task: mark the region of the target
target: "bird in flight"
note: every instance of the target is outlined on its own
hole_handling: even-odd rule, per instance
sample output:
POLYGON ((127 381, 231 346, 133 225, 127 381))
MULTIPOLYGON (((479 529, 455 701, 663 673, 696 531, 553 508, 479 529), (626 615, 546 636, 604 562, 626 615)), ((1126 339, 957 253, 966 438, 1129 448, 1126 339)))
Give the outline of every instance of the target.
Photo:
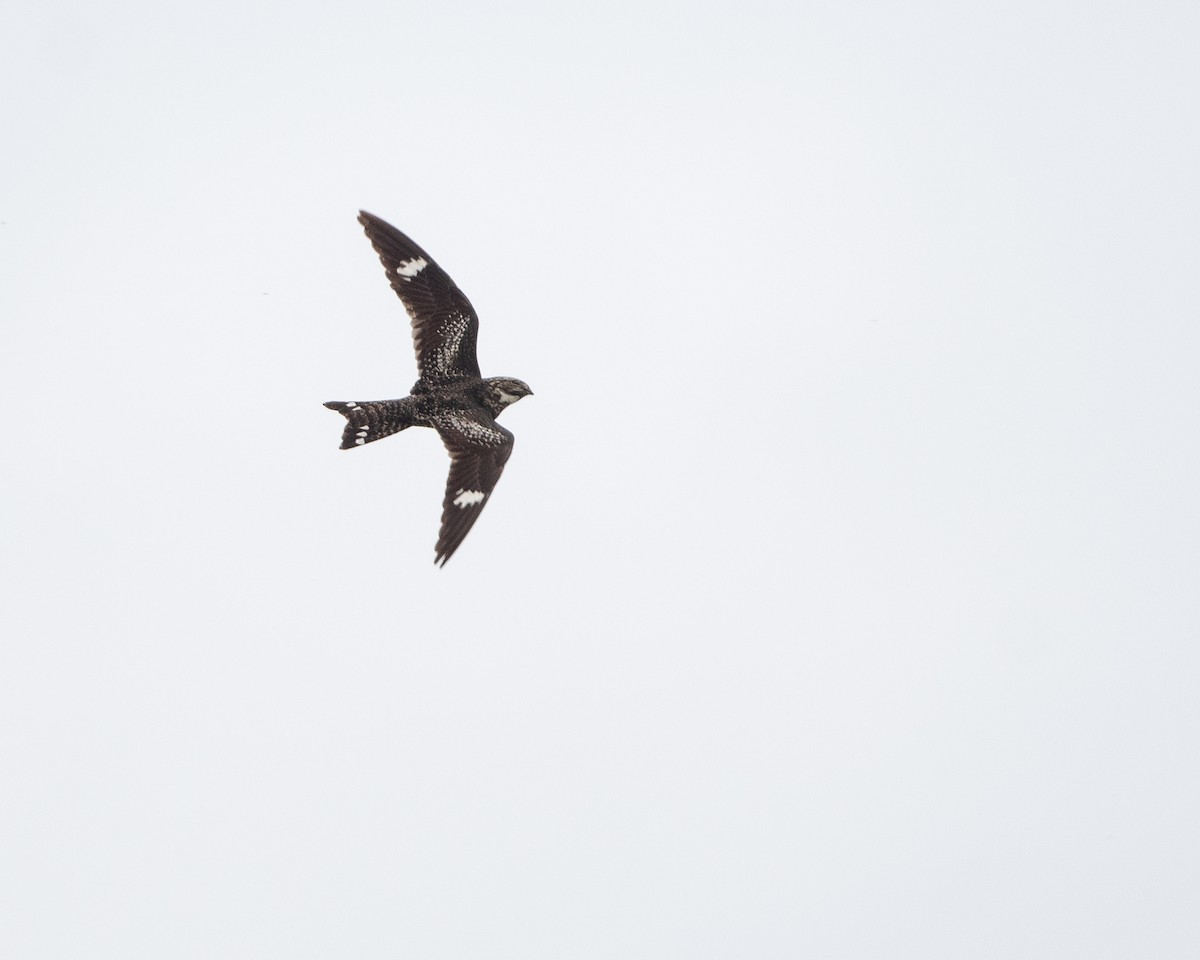
POLYGON ((353 449, 413 426, 431 427, 439 432, 451 460, 434 563, 444 565, 462 542, 490 498, 513 448, 514 435, 495 421, 504 408, 533 392, 522 380, 506 377, 482 378, 476 356, 478 317, 466 296, 424 250, 395 227, 362 210, 358 218, 384 266, 388 280, 410 316, 419 376, 408 397, 378 401, 333 401, 323 404, 347 419, 340 449, 353 449))

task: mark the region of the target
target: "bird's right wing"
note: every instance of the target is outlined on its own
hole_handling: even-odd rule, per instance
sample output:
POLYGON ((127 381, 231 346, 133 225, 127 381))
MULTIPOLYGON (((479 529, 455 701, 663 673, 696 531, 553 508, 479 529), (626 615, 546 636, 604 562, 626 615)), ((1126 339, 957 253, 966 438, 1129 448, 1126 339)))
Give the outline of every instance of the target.
POLYGON ((403 303, 410 317, 420 377, 432 380, 445 380, 463 376, 480 377, 476 355, 477 315, 467 298, 448 275, 415 243, 399 230, 372 214, 360 210, 359 220, 384 266, 388 280, 403 303))
POLYGON ((513 434, 499 425, 482 409, 473 416, 457 413, 438 416, 433 421, 451 457, 451 466, 447 483, 435 562, 444 565, 462 542, 488 501, 512 451, 514 440, 513 434))

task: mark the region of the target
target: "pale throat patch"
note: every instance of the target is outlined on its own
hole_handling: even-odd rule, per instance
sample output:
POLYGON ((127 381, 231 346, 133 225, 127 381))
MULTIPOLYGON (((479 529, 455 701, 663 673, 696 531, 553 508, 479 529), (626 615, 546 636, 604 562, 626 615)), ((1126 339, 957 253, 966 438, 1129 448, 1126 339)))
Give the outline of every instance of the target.
POLYGON ((501 400, 506 406, 520 399, 520 396, 508 393, 501 389, 497 389, 501 400))
POLYGON ((407 278, 412 278, 419 274, 428 264, 422 256, 414 259, 405 261, 401 261, 397 269, 397 273, 401 276, 407 278))
POLYGON ((457 496, 452 502, 460 508, 477 505, 483 501, 485 497, 485 493, 481 491, 464 490, 460 488, 457 492, 457 496))

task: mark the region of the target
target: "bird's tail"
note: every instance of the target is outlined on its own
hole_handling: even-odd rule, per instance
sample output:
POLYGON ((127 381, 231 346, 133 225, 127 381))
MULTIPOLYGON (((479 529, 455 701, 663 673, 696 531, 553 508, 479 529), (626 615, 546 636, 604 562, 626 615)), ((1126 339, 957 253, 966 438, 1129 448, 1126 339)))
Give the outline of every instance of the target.
POLYGON ((335 401, 327 402, 323 405, 343 415, 348 421, 342 436, 341 449, 351 449, 396 433, 412 425, 414 412, 412 397, 402 399, 359 403, 354 401, 345 402, 335 401))

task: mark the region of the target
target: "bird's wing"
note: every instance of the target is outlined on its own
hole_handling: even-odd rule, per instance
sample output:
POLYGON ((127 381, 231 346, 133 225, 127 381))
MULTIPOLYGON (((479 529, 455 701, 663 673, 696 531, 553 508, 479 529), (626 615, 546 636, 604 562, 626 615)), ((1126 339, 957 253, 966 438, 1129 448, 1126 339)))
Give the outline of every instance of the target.
POLYGON ((399 230, 372 214, 360 210, 359 220, 385 268, 387 278, 409 313, 420 376, 432 380, 445 380, 463 376, 480 377, 476 356, 477 316, 469 301, 452 280, 420 247, 399 230))
POLYGON ((514 440, 513 434, 496 423, 487 412, 481 409, 470 413, 445 414, 434 418, 433 422, 452 459, 445 495, 435 562, 444 565, 461 543, 486 505, 512 451, 514 440))

